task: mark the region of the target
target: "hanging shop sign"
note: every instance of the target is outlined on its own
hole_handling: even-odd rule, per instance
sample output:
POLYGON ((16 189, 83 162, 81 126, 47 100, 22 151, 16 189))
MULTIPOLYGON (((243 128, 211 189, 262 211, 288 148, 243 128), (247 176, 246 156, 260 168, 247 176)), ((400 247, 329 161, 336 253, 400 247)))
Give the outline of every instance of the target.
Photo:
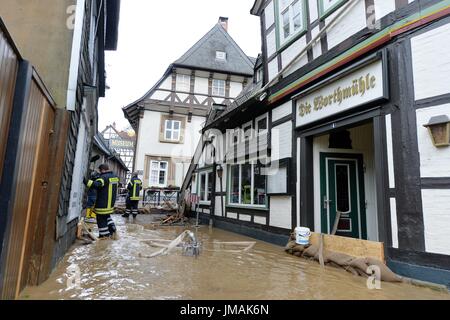
POLYGON ((383 59, 378 59, 362 66, 357 67, 356 71, 351 70, 355 68, 350 68, 338 75, 324 81, 315 87, 298 96, 296 103, 297 109, 297 117, 296 126, 301 127, 346 111, 383 99, 387 99, 387 82, 383 59))

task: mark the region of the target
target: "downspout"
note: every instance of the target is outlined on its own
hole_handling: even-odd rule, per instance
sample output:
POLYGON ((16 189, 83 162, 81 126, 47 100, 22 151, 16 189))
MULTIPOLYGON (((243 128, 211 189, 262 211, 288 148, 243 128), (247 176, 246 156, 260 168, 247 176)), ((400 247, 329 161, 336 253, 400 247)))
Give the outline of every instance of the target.
POLYGON ((66 102, 68 111, 76 111, 76 96, 78 80, 78 76, 81 54, 81 46, 83 26, 84 19, 85 13, 85 0, 77 0, 75 22, 73 33, 73 36, 70 67, 69 74, 67 96, 67 100, 66 102))
POLYGON ((295 64, 298 60, 304 56, 307 52, 316 42, 320 40, 321 36, 344 16, 360 0, 351 0, 346 4, 344 5, 342 9, 320 32, 297 54, 293 60, 289 63, 280 71, 265 85, 254 95, 261 101, 265 99, 267 95, 265 91, 278 81, 278 78, 281 76, 295 64))

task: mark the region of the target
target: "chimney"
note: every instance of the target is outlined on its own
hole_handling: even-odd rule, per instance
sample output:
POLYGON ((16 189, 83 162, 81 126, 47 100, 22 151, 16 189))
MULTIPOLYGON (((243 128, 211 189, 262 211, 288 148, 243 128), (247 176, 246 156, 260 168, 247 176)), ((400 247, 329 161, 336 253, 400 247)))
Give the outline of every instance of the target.
POLYGON ((218 23, 221 24, 224 29, 228 32, 228 18, 226 17, 219 17, 219 19, 218 23))

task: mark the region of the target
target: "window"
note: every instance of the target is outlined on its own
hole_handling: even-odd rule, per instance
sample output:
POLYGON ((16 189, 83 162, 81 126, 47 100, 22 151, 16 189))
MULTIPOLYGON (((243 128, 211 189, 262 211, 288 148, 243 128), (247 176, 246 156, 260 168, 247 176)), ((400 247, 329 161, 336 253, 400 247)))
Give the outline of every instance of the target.
POLYGON ((258 83, 262 81, 263 79, 263 72, 262 68, 259 68, 256 72, 256 83, 258 83))
POLYGON ((216 59, 219 60, 225 61, 227 57, 227 56, 226 52, 220 51, 216 51, 216 59))
POLYGON ((248 163, 244 164, 231 165, 229 168, 229 182, 228 195, 229 205, 237 205, 267 208, 267 179, 262 170, 265 167, 260 164, 252 163, 248 163))
POLYGON ((243 136, 242 138, 244 142, 246 141, 250 141, 252 137, 252 130, 253 132, 252 122, 249 123, 243 126, 243 136))
POLYGON ((165 123, 165 140, 172 141, 179 141, 180 139, 181 125, 181 121, 173 120, 166 120, 165 123))
POLYGON ((150 186, 155 187, 165 187, 167 183, 168 169, 168 162, 164 161, 151 161, 150 178, 150 186))
POLYGON ((306 25, 305 21, 306 11, 305 0, 279 0, 278 4, 279 8, 278 26, 278 30, 280 37, 280 41, 279 45, 282 45, 292 38, 296 35, 306 30, 306 25))
POLYGON ((179 74, 178 73, 177 78, 176 87, 177 91, 188 92, 190 92, 191 77, 189 75, 179 74))
POLYGON ((346 0, 319 0, 319 10, 321 19, 324 19, 344 4, 346 0))
POLYGON ((215 96, 225 96, 225 80, 221 80, 213 79, 212 95, 215 96))
POLYGON ((199 173, 200 181, 199 179, 200 186, 199 190, 200 190, 199 198, 200 202, 204 202, 203 203, 207 202, 211 202, 212 197, 213 185, 213 172, 211 171, 209 172, 201 172, 199 173))

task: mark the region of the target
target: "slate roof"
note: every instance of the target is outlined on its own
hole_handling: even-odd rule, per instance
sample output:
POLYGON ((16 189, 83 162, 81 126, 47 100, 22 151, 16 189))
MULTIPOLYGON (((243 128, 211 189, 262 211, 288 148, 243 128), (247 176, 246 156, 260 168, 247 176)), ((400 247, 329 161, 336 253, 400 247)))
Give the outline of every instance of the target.
POLYGON ((220 72, 224 72, 248 75, 249 76, 253 76, 255 59, 247 56, 231 37, 221 24, 218 23, 202 38, 182 56, 174 62, 175 65, 180 66, 185 66, 191 68, 206 69, 220 72), (227 57, 226 61, 221 61, 216 59, 216 51, 222 51, 227 53, 227 57))

